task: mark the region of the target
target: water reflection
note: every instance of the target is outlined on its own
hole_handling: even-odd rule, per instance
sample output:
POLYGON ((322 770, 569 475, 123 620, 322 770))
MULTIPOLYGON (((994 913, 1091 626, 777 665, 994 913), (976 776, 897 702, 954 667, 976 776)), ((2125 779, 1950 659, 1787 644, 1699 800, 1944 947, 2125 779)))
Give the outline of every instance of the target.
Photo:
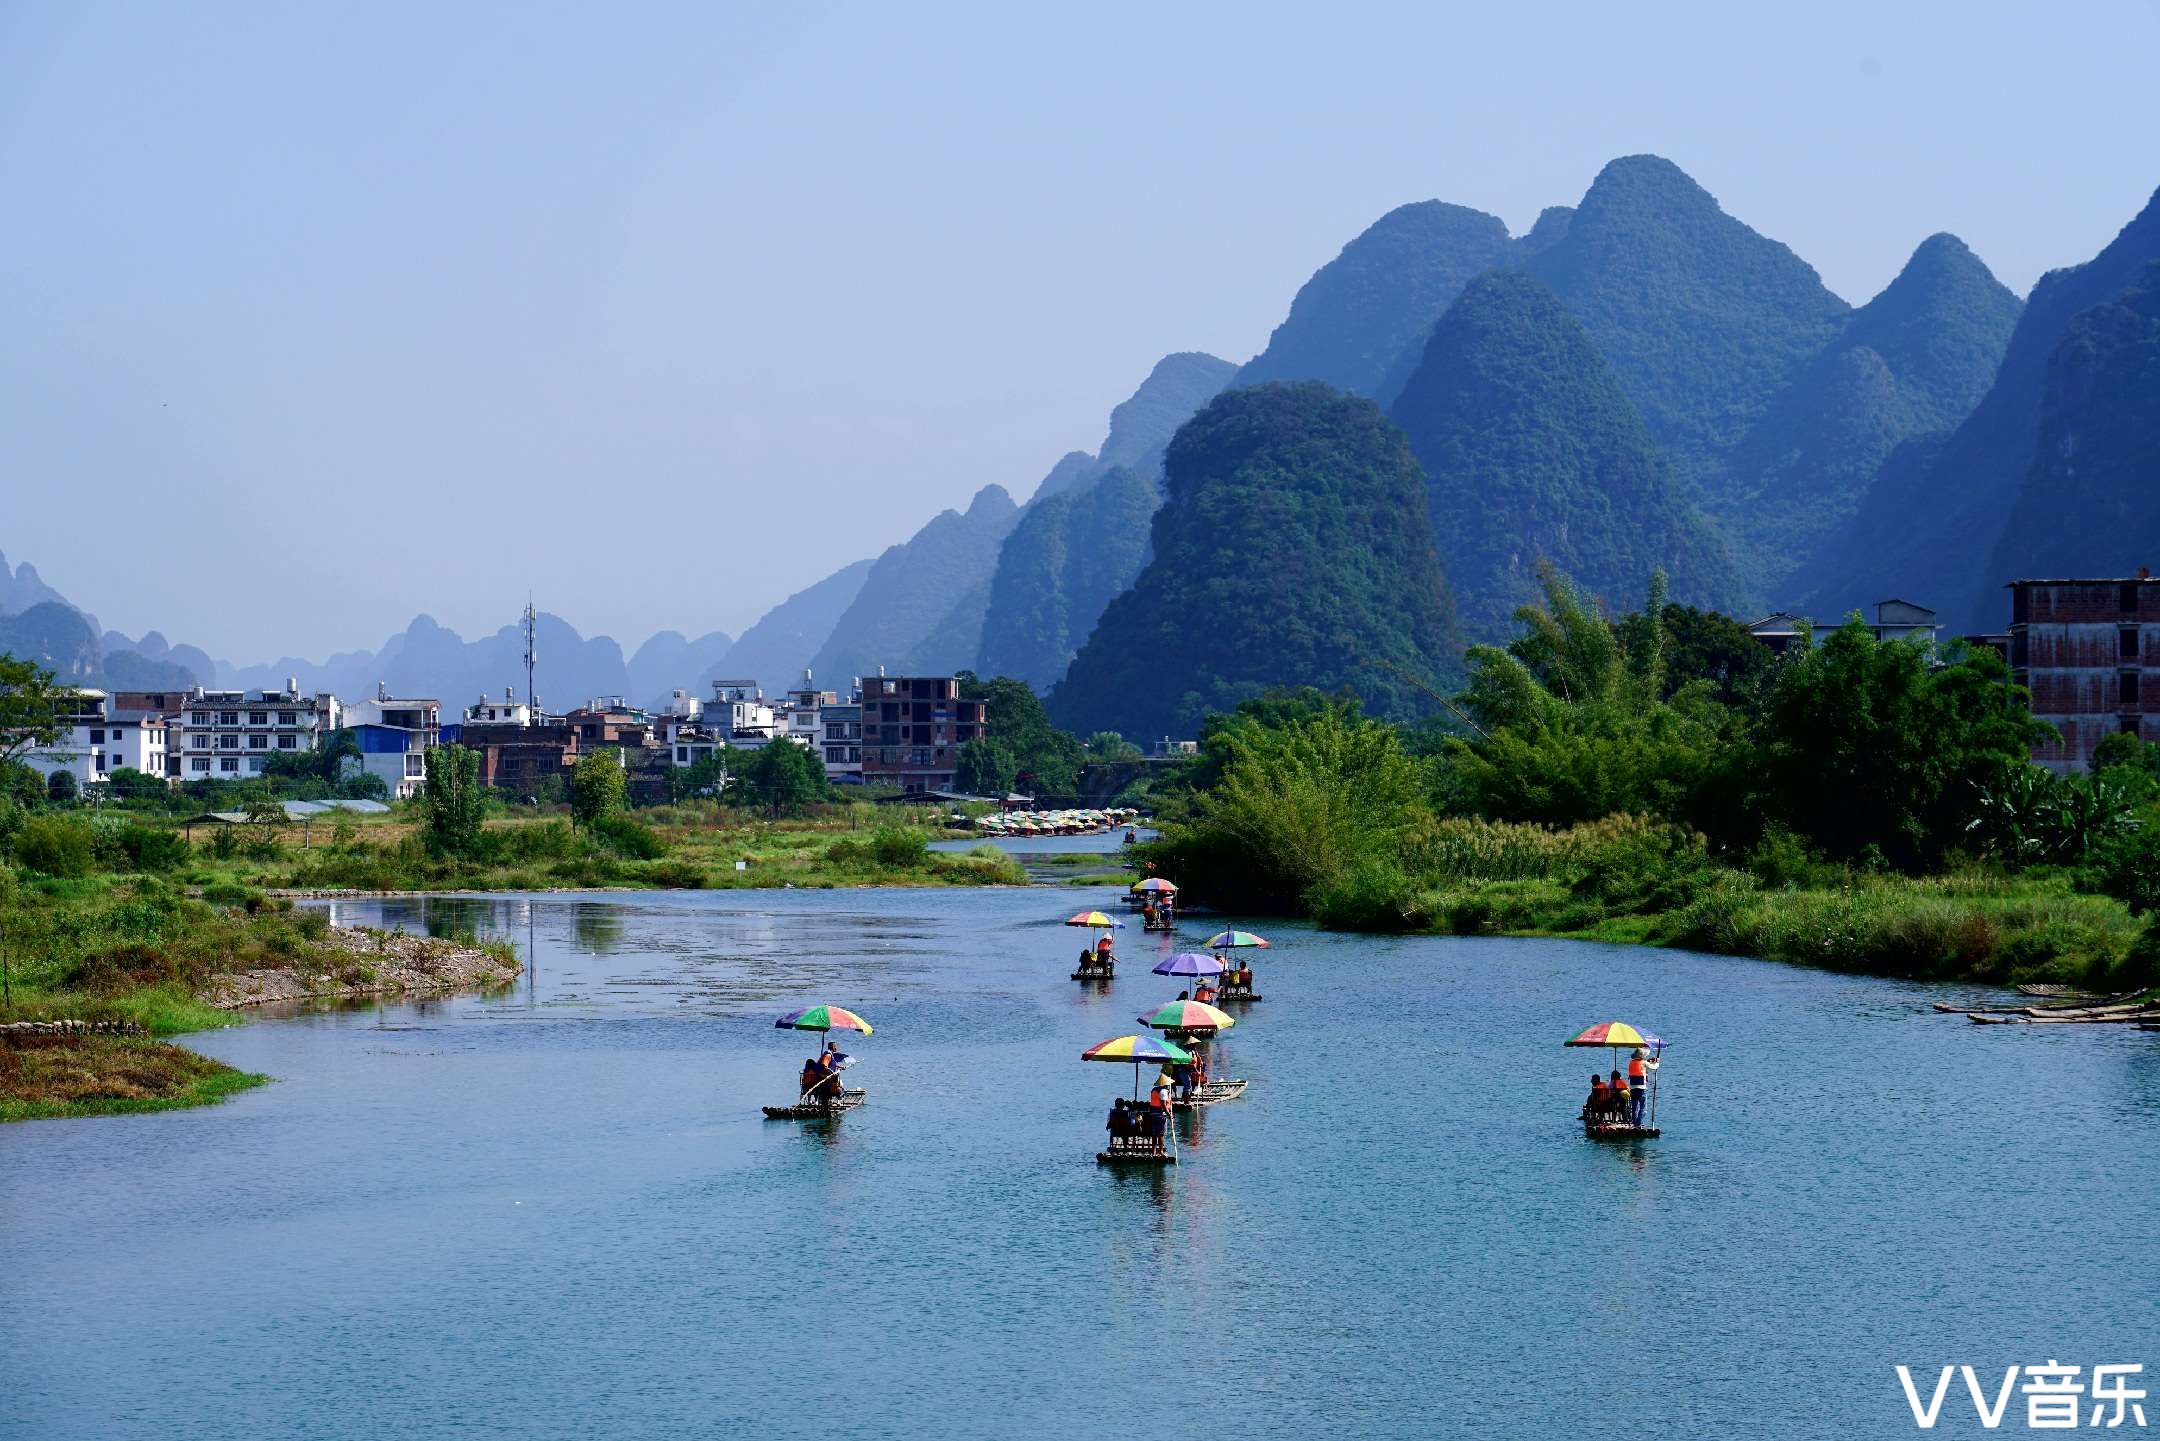
POLYGON ((589 954, 602 955, 612 954, 621 947, 624 933, 624 914, 621 905, 598 902, 577 902, 572 905, 572 923, 577 947, 589 954))

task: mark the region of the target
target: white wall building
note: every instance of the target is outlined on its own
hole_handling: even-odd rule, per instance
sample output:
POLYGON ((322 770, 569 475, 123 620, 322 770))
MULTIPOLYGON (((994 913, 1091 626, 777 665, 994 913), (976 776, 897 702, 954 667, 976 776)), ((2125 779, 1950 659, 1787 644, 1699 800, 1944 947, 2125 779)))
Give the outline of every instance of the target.
POLYGON ((166 773, 167 726, 162 715, 113 713, 107 692, 82 688, 65 704, 63 732, 53 745, 36 749, 23 757, 24 762, 43 778, 64 770, 74 777, 79 790, 109 779, 112 772, 128 767, 162 779, 166 773))
POLYGON ((265 758, 274 753, 314 751, 326 733, 339 727, 341 706, 337 698, 327 693, 305 694, 290 680, 284 691, 212 691, 197 687, 168 725, 168 748, 178 755, 178 780, 241 780, 261 777, 265 758))

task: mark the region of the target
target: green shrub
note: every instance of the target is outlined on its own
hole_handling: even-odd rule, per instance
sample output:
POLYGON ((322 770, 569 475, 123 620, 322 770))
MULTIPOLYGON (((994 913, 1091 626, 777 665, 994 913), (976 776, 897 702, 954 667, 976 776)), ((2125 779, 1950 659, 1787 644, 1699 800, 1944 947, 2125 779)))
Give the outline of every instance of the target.
POLYGON ((31 870, 58 877, 81 877, 90 874, 96 867, 95 845, 91 828, 77 819, 54 816, 37 816, 26 821, 14 838, 14 854, 19 863, 31 870))
POLYGON ((884 826, 875 831, 870 843, 870 851, 879 865, 890 868, 907 868, 920 866, 928 853, 928 837, 918 828, 899 826, 884 826))
POLYGON ((642 879, 656 887, 674 889, 700 889, 705 885, 706 877, 703 868, 687 860, 673 859, 655 861, 645 866, 640 873, 642 879))
POLYGON ((1405 932, 1422 928, 1430 919, 1418 902, 1417 892, 1409 876, 1393 862, 1382 859, 1366 859, 1353 864, 1341 874, 1314 887, 1307 897, 1307 907, 1324 928, 1378 933, 1405 932))
POLYGON ((655 830, 619 813, 602 815, 587 824, 588 833, 619 855, 634 860, 658 860, 667 854, 667 845, 655 830))

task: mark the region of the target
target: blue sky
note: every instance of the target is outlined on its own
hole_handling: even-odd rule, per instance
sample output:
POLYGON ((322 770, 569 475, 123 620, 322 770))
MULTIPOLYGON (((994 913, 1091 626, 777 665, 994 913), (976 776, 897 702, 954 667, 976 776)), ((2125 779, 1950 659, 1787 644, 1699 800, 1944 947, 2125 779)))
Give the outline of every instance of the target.
POLYGON ((1435 196, 1495 212, 1519 232, 1544 205, 1573 203, 1606 159, 1645 150, 1675 159, 1737 216, 1792 247, 1856 304, 1881 287, 1926 234, 1954 230, 2021 294, 2043 270, 2090 257, 2160 185, 2159 4, 1466 7, 1406 5, 865 6, 105 5, 14 0, 0 10, 0 462, 0 548, 129 633, 152 627, 239 661, 376 644, 420 610, 471 635, 508 621, 526 597, 631 647, 656 628, 740 630, 775 599, 895 540, 993 480, 1023 495, 1063 450, 1097 444, 1106 414, 1168 350, 1253 354, 1310 272, 1394 204, 1435 196))

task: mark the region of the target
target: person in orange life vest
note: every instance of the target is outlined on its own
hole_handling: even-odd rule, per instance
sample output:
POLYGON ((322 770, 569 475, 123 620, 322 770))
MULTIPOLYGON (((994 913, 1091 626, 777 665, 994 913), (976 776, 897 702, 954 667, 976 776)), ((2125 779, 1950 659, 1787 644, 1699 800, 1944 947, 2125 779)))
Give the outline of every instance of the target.
POLYGON ((1656 1062, 1647 1058, 1643 1048, 1637 1046, 1630 1057, 1627 1068, 1632 1102, 1632 1123, 1638 1127, 1643 1125, 1645 1107, 1648 1095, 1648 1071, 1655 1068, 1656 1062))
POLYGON ((1211 1004, 1217 997, 1216 993, 1211 984, 1204 979, 1199 982, 1192 999, 1203 1004, 1211 1004))
POLYGON ((1589 1094, 1584 1106, 1584 1119, 1594 1122, 1602 1118, 1607 1106, 1607 1088, 1603 1077, 1598 1073, 1592 1073, 1589 1094))
POLYGON ((1630 1090, 1620 1070, 1616 1069, 1611 1072, 1608 1090, 1608 1101, 1615 1120, 1624 1123, 1628 1121, 1631 1101, 1630 1090))

